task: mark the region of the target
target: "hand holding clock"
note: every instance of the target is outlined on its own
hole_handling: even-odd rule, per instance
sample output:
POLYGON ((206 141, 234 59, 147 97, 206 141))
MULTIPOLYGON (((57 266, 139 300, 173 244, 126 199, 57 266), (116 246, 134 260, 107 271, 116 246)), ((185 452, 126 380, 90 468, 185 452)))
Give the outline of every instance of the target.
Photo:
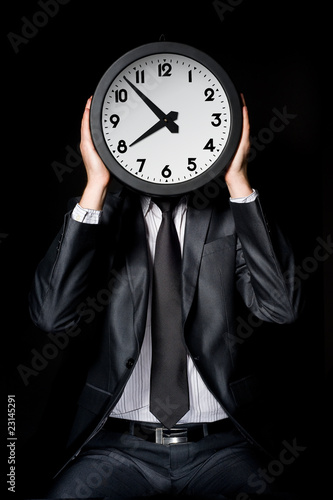
POLYGON ((241 94, 243 105, 242 111, 243 113, 243 123, 241 139, 233 159, 225 174, 225 179, 231 198, 239 198, 249 196, 252 192, 247 173, 248 157, 250 150, 250 126, 247 106, 246 105, 244 95, 241 94))
POLYGON ((80 148, 87 175, 87 184, 79 204, 84 208, 87 208, 97 210, 102 210, 110 178, 110 174, 97 152, 94 146, 91 136, 89 122, 90 107, 92 98, 89 98, 86 105, 81 124, 81 139, 80 148))

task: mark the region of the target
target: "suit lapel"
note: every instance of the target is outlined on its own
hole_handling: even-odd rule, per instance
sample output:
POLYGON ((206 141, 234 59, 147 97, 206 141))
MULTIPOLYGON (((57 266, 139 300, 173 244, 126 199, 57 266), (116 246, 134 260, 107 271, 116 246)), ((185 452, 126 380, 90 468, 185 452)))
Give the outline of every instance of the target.
POLYGON ((150 277, 149 272, 149 264, 146 234, 140 201, 138 197, 127 196, 124 205, 125 222, 123 228, 124 233, 126 234, 124 251, 126 256, 126 265, 131 292, 133 300, 135 314, 134 323, 135 329, 138 336, 143 338, 146 320, 150 277))
POLYGON ((187 214, 185 235, 183 257, 183 276, 182 289, 183 311, 183 320, 185 324, 193 299, 196 287, 203 249, 204 246, 212 212, 212 206, 210 205, 204 209, 196 209, 189 203, 187 214))

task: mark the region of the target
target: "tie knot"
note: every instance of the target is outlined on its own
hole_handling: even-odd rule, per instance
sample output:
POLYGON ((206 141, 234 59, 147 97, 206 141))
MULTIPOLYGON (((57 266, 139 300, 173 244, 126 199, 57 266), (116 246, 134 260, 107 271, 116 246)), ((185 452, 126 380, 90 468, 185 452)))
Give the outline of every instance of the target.
POLYGON ((163 198, 152 198, 152 201, 159 207, 162 212, 162 213, 170 211, 172 211, 174 208, 178 203, 180 199, 179 197, 167 197, 163 198))

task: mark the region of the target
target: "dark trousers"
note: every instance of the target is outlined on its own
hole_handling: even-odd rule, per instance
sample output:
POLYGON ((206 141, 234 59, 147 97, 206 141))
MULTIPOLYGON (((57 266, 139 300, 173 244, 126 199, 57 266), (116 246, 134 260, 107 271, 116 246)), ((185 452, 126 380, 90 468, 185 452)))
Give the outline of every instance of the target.
POLYGON ((82 451, 76 460, 71 463, 56 479, 46 498, 100 498, 114 500, 132 499, 144 497, 181 495, 201 499, 242 500, 271 498, 292 499, 297 498, 291 494, 274 492, 277 481, 265 481, 261 473, 267 466, 270 460, 247 442, 237 429, 232 427, 217 433, 209 435, 196 442, 190 442, 183 444, 172 444, 167 446, 148 441, 144 438, 125 433, 115 432, 104 427, 82 451))

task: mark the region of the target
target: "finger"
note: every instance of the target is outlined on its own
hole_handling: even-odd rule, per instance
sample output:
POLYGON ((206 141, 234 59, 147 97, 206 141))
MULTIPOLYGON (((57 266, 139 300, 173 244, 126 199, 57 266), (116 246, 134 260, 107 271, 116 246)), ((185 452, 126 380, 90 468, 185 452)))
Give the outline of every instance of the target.
POLYGON ((86 109, 90 110, 92 98, 92 95, 87 101, 85 108, 86 109))
POLYGON ((92 145, 92 141, 90 131, 89 119, 90 109, 92 97, 91 97, 87 100, 81 123, 81 148, 85 146, 83 145, 87 145, 91 146, 92 145))
POLYGON ((89 124, 89 118, 91 103, 92 97, 90 97, 87 101, 85 107, 85 108, 82 119, 81 127, 81 131, 84 133, 88 132, 87 131, 87 127, 89 124))
POLYGON ((250 129, 249 118, 248 109, 246 103, 245 98, 243 93, 240 93, 243 105, 242 111, 243 117, 243 132, 248 135, 249 135, 250 129))
POLYGON ((243 132, 248 135, 249 135, 250 129, 249 117, 248 110, 246 106, 243 106, 243 132))
POLYGON ((86 126, 86 122, 89 122, 89 116, 91 105, 92 97, 90 97, 87 101, 85 107, 84 114, 83 112, 82 125, 86 126))
POLYGON ((244 150, 247 155, 250 148, 250 126, 249 119, 248 110, 246 105, 244 105, 242 109, 243 117, 242 133, 240 142, 239 146, 240 150, 244 150))

